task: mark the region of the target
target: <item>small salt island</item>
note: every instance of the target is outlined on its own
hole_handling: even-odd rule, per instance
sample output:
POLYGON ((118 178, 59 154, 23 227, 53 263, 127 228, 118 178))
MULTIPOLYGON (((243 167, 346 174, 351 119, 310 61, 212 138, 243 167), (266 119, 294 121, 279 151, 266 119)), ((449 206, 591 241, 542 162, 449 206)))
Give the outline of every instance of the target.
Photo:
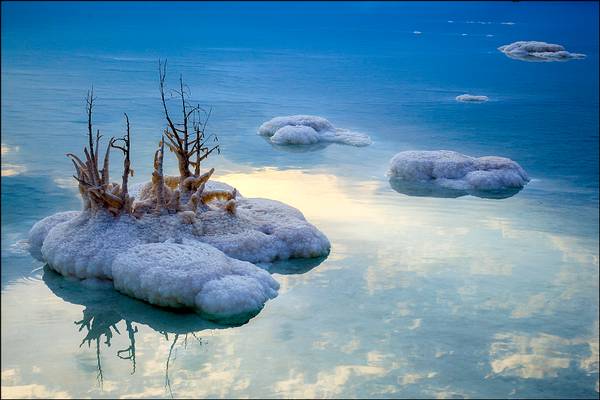
POLYGON ((539 41, 518 41, 507 45, 499 46, 498 50, 502 52, 511 58, 523 61, 538 62, 565 61, 573 59, 583 59, 587 55, 583 54, 567 52, 563 46, 539 41))
POLYGON ((370 137, 365 134, 335 127, 326 119, 318 116, 306 115, 294 115, 286 116, 276 117, 262 124, 258 130, 258 134, 267 137, 273 144, 282 145, 308 145, 320 143, 336 143, 360 147, 369 146, 372 142, 370 137))
POLYGON ((166 63, 160 67, 161 100, 167 124, 154 156, 152 180, 129 188, 128 180, 133 174, 130 159, 131 138, 129 119, 125 113, 126 133, 122 138, 110 138, 102 160, 100 156, 100 131, 94 131, 92 117, 95 98, 92 91, 87 96, 88 145, 84 148, 84 157, 68 154, 75 168, 75 176, 83 202, 83 210, 57 213, 36 223, 29 233, 29 251, 36 258, 47 263, 50 268, 63 275, 85 281, 91 285, 109 284, 122 293, 158 306, 190 309, 211 320, 245 320, 259 312, 267 301, 277 296, 279 285, 268 272, 254 264, 294 258, 312 258, 328 255, 330 248, 329 240, 315 227, 308 222, 299 210, 274 200, 245 197, 227 184, 210 180, 215 169, 203 171, 200 164, 213 152, 220 152, 214 136, 205 133, 201 107, 189 104, 182 80, 177 91, 183 120, 180 124, 172 119, 165 96, 166 63), (113 149, 123 152, 123 167, 121 183, 112 182, 109 175, 110 154, 113 149), (166 148, 177 157, 179 176, 166 176, 162 170, 166 148))
POLYGON ((463 95, 456 96, 455 100, 459 102, 463 102, 478 103, 486 102, 490 99, 487 96, 481 95, 461 94, 463 95))
POLYGON ((404 151, 397 154, 391 159, 388 174, 392 188, 401 193, 418 196, 445 197, 459 197, 467 194, 471 194, 479 197, 500 198, 510 197, 524 187, 530 180, 524 169, 517 163, 507 158, 494 156, 472 157, 454 151, 444 150, 434 151, 404 151))

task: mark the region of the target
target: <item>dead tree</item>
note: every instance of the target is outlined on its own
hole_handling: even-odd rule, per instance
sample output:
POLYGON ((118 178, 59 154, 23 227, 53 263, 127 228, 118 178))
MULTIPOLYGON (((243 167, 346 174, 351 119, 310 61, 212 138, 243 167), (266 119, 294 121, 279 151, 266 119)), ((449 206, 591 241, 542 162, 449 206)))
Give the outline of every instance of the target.
POLYGON ((101 135, 98 129, 94 137, 92 119, 95 98, 92 89, 88 93, 86 99, 86 109, 88 120, 88 146, 84 147, 85 162, 71 152, 67 154, 75 166, 77 176, 73 176, 79 182, 79 190, 84 201, 84 208, 92 211, 105 210, 116 216, 122 213, 131 213, 133 198, 129 197, 127 189, 128 176, 134 172, 130 168, 130 135, 129 120, 126 114, 127 132, 123 138, 116 139, 112 137, 109 141, 104 158, 101 171, 99 167, 99 147, 101 135), (124 170, 121 185, 110 182, 109 171, 109 159, 111 147, 122 150, 124 154, 124 170), (119 141, 123 145, 118 145, 119 141))
POLYGON ((110 147, 121 150, 124 156, 122 181, 120 195, 124 202, 123 205, 124 212, 130 213, 132 205, 134 199, 129 196, 128 191, 128 177, 134 175, 134 171, 131 167, 130 154, 130 122, 127 113, 124 114, 126 125, 126 133, 123 137, 111 140, 110 147), (122 143, 122 145, 117 145, 117 143, 122 143))
POLYGON ((170 178, 164 176, 163 168, 165 140, 163 136, 154 155, 154 169, 152 173, 151 185, 149 189, 141 191, 140 199, 134 203, 134 215, 139 218, 145 214, 152 213, 157 215, 181 212, 190 212, 192 217, 183 219, 193 224, 197 210, 215 200, 225 201, 223 209, 231 214, 235 214, 236 208, 235 199, 238 193, 235 189, 231 192, 224 190, 205 190, 206 184, 214 172, 214 168, 201 175, 188 177, 184 182, 184 186, 189 195, 184 200, 180 187, 182 186, 171 181, 172 187, 167 183, 170 178))
POLYGON ((88 94, 86 100, 86 108, 88 119, 88 146, 84 147, 85 162, 73 154, 67 154, 74 164, 80 192, 84 201, 84 208, 93 211, 106 210, 116 216, 122 214, 132 214, 138 218, 149 213, 157 215, 187 212, 189 217, 181 219, 192 224, 199 209, 206 209, 209 202, 219 200, 223 210, 235 215, 237 191, 213 190, 205 190, 206 184, 214 172, 214 168, 201 174, 200 163, 216 150, 220 154, 218 139, 215 135, 205 135, 206 127, 211 112, 206 112, 199 106, 189 106, 188 96, 181 77, 178 91, 174 91, 181 100, 183 123, 174 123, 168 111, 165 93, 166 62, 164 66, 159 60, 160 93, 167 124, 155 155, 151 184, 147 189, 140 192, 139 199, 134 203, 134 198, 128 195, 128 178, 135 172, 131 169, 130 150, 130 121, 125 113, 126 132, 123 137, 109 139, 101 169, 99 169, 99 147, 101 136, 98 129, 94 137, 92 118, 95 98, 92 89, 88 94), (122 181, 120 185, 110 181, 109 173, 110 149, 119 149, 124 155, 122 181), (164 151, 165 145, 177 156, 180 175, 179 178, 164 176, 163 169, 164 151), (206 118, 202 120, 202 113, 206 113, 206 118))
POLYGON ((207 191, 204 187, 214 172, 214 167, 201 175, 201 162, 214 152, 220 153, 220 149, 217 136, 213 134, 206 134, 206 127, 211 114, 211 109, 207 112, 198 105, 189 105, 189 89, 185 86, 181 74, 179 80, 179 90, 169 91, 180 99, 182 122, 178 123, 174 122, 169 112, 167 102, 165 85, 166 73, 166 60, 163 64, 159 59, 159 79, 161 99, 167 124, 156 155, 160 154, 160 158, 155 157, 155 170, 153 174, 153 198, 143 206, 148 207, 154 206, 155 213, 161 209, 169 211, 191 211, 196 212, 199 206, 204 205, 214 200, 226 201, 224 209, 231 214, 235 213, 235 199, 237 191, 207 191), (163 146, 165 145, 177 156, 179 173, 178 189, 170 189, 164 184, 165 180, 162 174, 163 146), (160 178, 154 177, 160 173, 160 178))
POLYGON ((190 105, 188 99, 189 95, 181 75, 179 81, 179 90, 170 90, 181 99, 182 123, 175 123, 172 119, 167 106, 167 100, 165 94, 166 62, 162 63, 159 59, 159 71, 161 99, 167 124, 163 136, 167 139, 166 146, 177 156, 180 179, 180 189, 184 192, 193 192, 205 181, 209 179, 204 175, 200 175, 200 163, 215 151, 220 152, 217 135, 211 134, 206 136, 206 126, 210 117, 211 111, 207 112, 198 105, 194 106, 190 105), (204 113, 206 117, 202 118, 204 113))

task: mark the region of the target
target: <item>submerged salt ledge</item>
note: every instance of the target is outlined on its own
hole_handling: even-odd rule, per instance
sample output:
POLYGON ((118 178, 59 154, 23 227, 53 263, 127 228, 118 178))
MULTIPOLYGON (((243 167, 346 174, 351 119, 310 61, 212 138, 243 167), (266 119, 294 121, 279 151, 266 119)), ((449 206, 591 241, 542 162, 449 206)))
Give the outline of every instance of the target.
POLYGON ((272 143, 280 145, 306 145, 315 144, 321 142, 338 143, 360 147, 370 145, 372 142, 369 136, 362 133, 356 132, 334 127, 329 121, 322 117, 307 115, 295 115, 289 116, 276 117, 262 124, 258 130, 258 134, 268 137, 272 143))
POLYGON ((556 44, 550 44, 545 42, 533 41, 518 41, 507 45, 505 45, 498 48, 503 53, 512 58, 524 61, 566 61, 572 59, 581 59, 587 56, 583 54, 567 52, 563 46, 556 44))
MULTIPOLYGON (((55 214, 40 221, 31 229, 29 236, 31 254, 48 263, 51 268, 65 276, 72 276, 82 279, 112 279, 116 289, 129 295, 161 306, 190 307, 203 314, 219 318, 258 311, 267 300, 276 296, 278 285, 267 272, 249 262, 266 262, 297 257, 316 257, 328 254, 330 246, 328 239, 304 218, 301 212, 294 208, 273 200, 245 198, 238 194, 236 215, 232 215, 219 208, 205 210, 186 222, 182 222, 181 214, 147 215, 139 219, 126 214, 116 218, 106 212, 75 211, 55 214)), ((139 193, 152 184, 148 183, 132 187, 132 193, 139 193)), ((210 182, 216 188, 227 188, 226 183, 210 182)))
POLYGON ((490 156, 475 158, 452 151, 440 150, 436 151, 406 151, 396 154, 390 162, 389 177, 409 182, 425 182, 445 188, 457 190, 468 190, 495 191, 499 190, 521 188, 525 186, 529 180, 528 175, 519 164, 507 158, 490 156))
POLYGON ((473 102, 477 103, 486 102, 490 99, 486 96, 480 95, 476 95, 464 94, 462 95, 456 96, 456 101, 463 102, 473 102))

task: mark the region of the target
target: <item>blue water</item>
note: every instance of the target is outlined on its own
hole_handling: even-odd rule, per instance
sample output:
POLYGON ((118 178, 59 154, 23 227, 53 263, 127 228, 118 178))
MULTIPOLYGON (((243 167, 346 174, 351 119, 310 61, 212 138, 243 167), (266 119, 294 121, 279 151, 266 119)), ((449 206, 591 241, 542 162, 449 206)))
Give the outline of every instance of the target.
MULTIPOLYGON (((562 397, 598 398, 598 127, 598 2, 412 3, 149 3, 2 3, 2 391, 16 396, 291 397, 562 397), (209 159, 218 179, 235 185, 244 195, 278 199, 299 208, 332 241, 332 252, 325 261, 274 264, 271 271, 283 288, 259 315, 240 327, 218 327, 193 315, 170 314, 110 291, 92 290, 50 272, 23 250, 27 232, 36 221, 52 213, 81 207, 66 152, 81 150, 85 141, 84 94, 93 83, 98 99, 95 123, 109 137, 123 132, 122 112, 127 112, 132 122, 134 183, 150 178, 152 156, 163 126, 157 79, 158 58, 168 58, 169 83, 175 84, 181 72, 198 103, 214 108, 209 126, 220 138, 223 154, 209 159), (506 199, 412 197, 393 191, 385 175, 390 157, 408 149, 450 149, 474 156, 499 155, 518 161, 533 179, 523 191, 506 199), (255 133, 259 124, 275 116, 303 113, 323 116, 339 127, 368 133, 375 143, 365 149, 339 145, 308 149, 275 147, 255 133), (495 48, 519 40, 538 40, 561 44, 573 52, 588 54, 586 59, 549 63, 529 63, 508 58, 495 48), (453 97, 465 93, 489 95, 486 104, 459 104, 453 97)), ((177 171, 172 158, 167 170, 177 171)))

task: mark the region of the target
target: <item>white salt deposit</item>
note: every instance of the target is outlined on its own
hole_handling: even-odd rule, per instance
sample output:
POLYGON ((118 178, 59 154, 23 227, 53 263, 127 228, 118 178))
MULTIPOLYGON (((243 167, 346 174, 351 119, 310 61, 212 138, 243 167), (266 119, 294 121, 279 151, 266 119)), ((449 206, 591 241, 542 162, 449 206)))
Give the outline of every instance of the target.
POLYGON ((159 240, 159 232, 152 232, 152 229, 143 230, 143 226, 148 225, 144 220, 137 221, 129 216, 115 218, 107 213, 99 213, 92 215, 88 212, 83 212, 75 218, 57 225, 49 231, 42 245, 41 251, 44 261, 48 263, 51 268, 65 276, 72 276, 82 279, 90 278, 107 279, 112 279, 111 265, 115 257, 129 248, 140 244, 159 240))
POLYGON ((316 131, 322 131, 335 130, 335 127, 327 120, 321 117, 308 115, 295 115, 289 116, 276 117, 262 124, 259 128, 259 134, 266 136, 272 136, 279 129, 287 125, 296 126, 308 126, 312 128, 316 131))
POLYGON ((328 239, 317 229, 305 220, 304 216, 296 209, 277 201, 265 199, 254 199, 242 198, 237 201, 237 215, 233 217, 227 217, 220 215, 218 211, 210 211, 202 214, 202 220, 204 232, 201 240, 210 244, 221 250, 231 257, 256 263, 293 258, 309 258, 322 256, 328 254, 330 246, 328 239))
POLYGON ((485 102, 489 100, 488 96, 478 95, 463 94, 463 95, 456 96, 456 101, 463 102, 485 102))
POLYGON ((550 44, 545 42, 531 41, 519 41, 506 45, 497 48, 503 53, 512 58, 524 61, 564 61, 572 59, 581 59, 587 56, 584 54, 572 53, 565 50, 563 46, 556 44, 550 44))
POLYGON ((338 143, 360 147, 370 145, 372 142, 368 135, 361 133, 335 127, 327 120, 321 117, 308 115, 294 115, 274 118, 262 124, 258 130, 259 134, 270 138, 271 142, 280 145, 296 145, 300 144, 304 145, 322 142, 338 143))
POLYGON ((418 35, 422 34, 422 32, 420 31, 415 30, 414 32, 413 30, 413 34, 418 35))
POLYGON ((318 132, 311 127, 302 125, 298 126, 287 125, 277 130, 273 136, 271 136, 271 140, 273 143, 285 145, 286 144, 314 144, 319 142, 320 140, 318 132))
POLYGON ((519 164, 507 158, 491 156, 476 158, 468 156, 453 151, 439 150, 437 151, 406 151, 395 154, 390 163, 389 175, 394 178, 409 181, 420 181, 427 182, 447 188, 459 190, 498 190, 514 188, 521 188, 530 180, 519 164))
MULTIPOLYGON (((218 207, 208 207, 191 218, 183 213, 156 216, 149 213, 138 219, 125 214, 117 218, 105 212, 74 211, 59 213, 39 221, 29 232, 30 252, 62 275, 87 280, 113 280, 116 288, 130 295, 159 305, 194 308, 202 313, 219 317, 248 313, 259 310, 267 300, 275 296, 278 286, 268 273, 248 262, 271 262, 275 260, 302 257, 320 257, 328 254, 330 247, 328 239, 316 228, 307 222, 300 211, 277 201, 247 198, 237 195, 237 213, 233 215, 218 207)), ((232 189, 229 185, 209 180, 210 189, 232 189)), ((130 193, 139 193, 151 184, 143 183, 132 187, 130 193)))
POLYGON ((41 261, 44 261, 41 251, 42 245, 51 229, 52 229, 59 224, 71 220, 81 213, 78 211, 67 211, 65 212, 61 212, 54 214, 39 221, 33 226, 28 235, 29 251, 33 257, 41 261))
POLYGON ((196 309, 199 313, 220 318, 255 312, 261 309, 266 301, 277 296, 279 285, 267 272, 248 262, 233 259, 208 244, 196 243, 189 245, 170 243, 153 243, 133 247, 118 255, 113 263, 112 271, 115 288, 121 292, 156 305, 177 308, 182 307, 196 309))

